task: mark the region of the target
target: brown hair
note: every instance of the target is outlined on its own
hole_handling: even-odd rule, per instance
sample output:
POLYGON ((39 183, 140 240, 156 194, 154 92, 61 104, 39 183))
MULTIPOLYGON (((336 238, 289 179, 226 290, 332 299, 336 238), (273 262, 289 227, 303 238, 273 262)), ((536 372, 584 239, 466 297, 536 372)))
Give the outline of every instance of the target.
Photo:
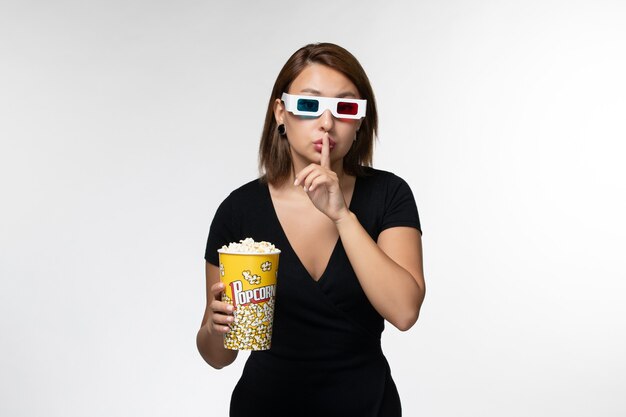
POLYGON ((279 135, 274 114, 275 100, 281 98, 283 92, 287 92, 289 87, 295 78, 309 65, 315 63, 323 64, 344 74, 356 87, 362 99, 367 99, 367 108, 366 115, 357 134, 357 139, 344 158, 343 165, 344 170, 347 174, 361 176, 365 174, 363 167, 372 165, 373 143, 377 133, 378 123, 377 111, 374 94, 367 76, 364 70, 356 58, 349 52, 340 46, 330 43, 318 43, 307 45, 301 48, 290 57, 279 73, 274 85, 268 106, 259 149, 259 168, 262 174, 262 180, 274 184, 280 184, 288 178, 292 169, 292 163, 288 141, 279 135))

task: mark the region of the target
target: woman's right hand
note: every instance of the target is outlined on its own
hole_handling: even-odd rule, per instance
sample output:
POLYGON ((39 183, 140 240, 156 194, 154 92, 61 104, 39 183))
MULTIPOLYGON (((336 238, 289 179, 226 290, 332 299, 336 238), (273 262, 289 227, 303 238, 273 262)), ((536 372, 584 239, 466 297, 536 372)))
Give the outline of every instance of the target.
POLYGON ((198 350, 205 361, 214 368, 219 369, 230 364, 236 359, 238 351, 224 348, 224 334, 230 331, 230 325, 234 319, 233 313, 234 309, 230 304, 221 301, 221 295, 224 290, 224 284, 220 282, 220 271, 218 266, 206 262, 206 303, 202 321, 196 339, 198 350))
POLYGON ((233 312, 234 308, 232 305, 221 301, 221 295, 225 288, 224 284, 221 282, 217 282, 210 287, 210 292, 212 296, 212 299, 209 305, 208 330, 211 334, 224 334, 230 331, 230 326, 234 320, 233 312))

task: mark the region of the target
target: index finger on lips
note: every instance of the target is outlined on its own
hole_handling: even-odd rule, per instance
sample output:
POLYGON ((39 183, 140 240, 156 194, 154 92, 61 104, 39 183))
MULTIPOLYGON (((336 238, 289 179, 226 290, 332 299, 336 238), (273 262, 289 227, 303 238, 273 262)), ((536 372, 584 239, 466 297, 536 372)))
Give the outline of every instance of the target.
POLYGON ((329 156, 330 148, 330 144, 329 140, 328 135, 325 134, 323 137, 322 142, 321 160, 320 164, 322 167, 330 169, 330 160, 329 156))

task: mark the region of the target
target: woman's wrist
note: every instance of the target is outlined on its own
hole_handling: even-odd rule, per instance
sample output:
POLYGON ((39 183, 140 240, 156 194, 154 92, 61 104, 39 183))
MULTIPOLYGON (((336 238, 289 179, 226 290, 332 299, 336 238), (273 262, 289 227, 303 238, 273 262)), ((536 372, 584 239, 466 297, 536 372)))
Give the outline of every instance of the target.
POLYGON ((334 222, 339 231, 341 230, 339 229, 345 226, 352 221, 356 220, 358 221, 355 215, 350 210, 346 208, 345 210, 334 222))

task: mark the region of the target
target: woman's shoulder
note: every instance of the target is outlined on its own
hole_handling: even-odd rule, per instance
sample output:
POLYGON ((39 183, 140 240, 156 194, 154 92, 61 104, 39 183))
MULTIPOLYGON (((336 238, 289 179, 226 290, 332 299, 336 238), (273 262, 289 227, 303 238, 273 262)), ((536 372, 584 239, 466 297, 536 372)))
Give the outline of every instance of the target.
POLYGON ((375 217, 373 230, 377 230, 377 234, 390 227, 403 226, 414 227, 421 231, 419 216, 415 199, 411 188, 404 179, 391 172, 372 168, 367 168, 365 176, 359 178, 359 208, 362 219, 367 220, 368 215, 375 217))
POLYGON ((258 179, 254 179, 236 188, 227 195, 220 203, 216 212, 216 216, 228 216, 230 219, 248 215, 253 211, 257 211, 268 208, 266 203, 269 193, 263 189, 267 189, 267 185, 258 179))
POLYGON ((236 203, 244 201, 248 201, 252 198, 256 198, 262 195, 264 191, 267 187, 267 184, 259 178, 257 178, 246 183, 238 187, 231 192, 226 199, 236 203))
POLYGON ((381 187, 385 187, 387 188, 391 187, 395 187, 406 184, 406 181, 397 175, 391 172, 371 167, 362 167, 364 174, 358 177, 359 182, 375 188, 381 187))

